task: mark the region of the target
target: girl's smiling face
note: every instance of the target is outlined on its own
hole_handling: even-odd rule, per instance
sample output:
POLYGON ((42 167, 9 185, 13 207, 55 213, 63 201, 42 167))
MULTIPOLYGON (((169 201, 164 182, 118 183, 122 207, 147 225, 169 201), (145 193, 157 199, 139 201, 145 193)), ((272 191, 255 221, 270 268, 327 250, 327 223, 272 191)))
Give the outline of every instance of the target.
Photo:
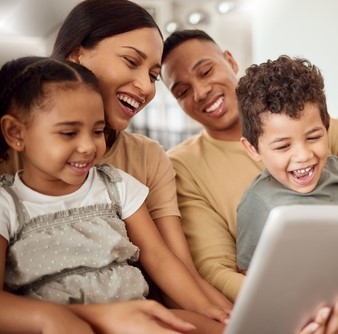
POLYGON ((21 178, 25 184, 34 190, 47 195, 62 195, 76 191, 83 183, 87 177, 89 169, 99 161, 105 152, 105 144, 104 131, 105 123, 102 96, 84 83, 77 87, 70 88, 48 87, 48 95, 47 99, 32 109, 32 115, 29 123, 23 126, 22 137, 23 143, 21 148, 24 159, 24 170, 21 178))
POLYGON ((114 129, 120 131, 125 129, 129 126, 131 119, 153 99, 156 91, 155 83, 159 76, 161 67, 160 65, 163 46, 163 41, 157 29, 155 28, 142 28, 106 38, 101 41, 92 49, 86 49, 81 47, 73 51, 69 58, 85 66, 93 72, 99 79, 104 101, 106 121, 114 129))
POLYGON ((318 182, 326 162, 328 153, 328 134, 320 116, 319 108, 314 104, 306 103, 302 114, 299 119, 293 119, 283 114, 279 114, 267 113, 262 115, 263 133, 259 138, 258 147, 258 151, 254 150, 253 156, 255 160, 261 160, 273 177, 286 187, 294 191, 301 193, 308 193, 314 190, 318 182))

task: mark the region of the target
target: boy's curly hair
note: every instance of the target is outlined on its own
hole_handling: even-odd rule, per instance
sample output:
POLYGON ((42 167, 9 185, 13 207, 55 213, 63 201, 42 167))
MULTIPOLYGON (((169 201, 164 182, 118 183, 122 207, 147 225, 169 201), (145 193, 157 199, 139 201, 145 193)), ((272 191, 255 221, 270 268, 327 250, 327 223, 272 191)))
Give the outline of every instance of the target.
POLYGON ((240 79, 236 91, 238 99, 238 104, 242 125, 242 134, 258 151, 258 141, 263 132, 262 125, 262 114, 271 113, 277 113, 286 115, 293 119, 301 117, 305 103, 312 103, 317 105, 319 109, 321 118, 326 129, 329 129, 330 117, 327 110, 325 91, 324 93, 324 81, 320 70, 308 60, 303 58, 292 58, 284 55, 275 60, 270 60, 259 65, 254 64, 247 69, 244 76, 240 79))

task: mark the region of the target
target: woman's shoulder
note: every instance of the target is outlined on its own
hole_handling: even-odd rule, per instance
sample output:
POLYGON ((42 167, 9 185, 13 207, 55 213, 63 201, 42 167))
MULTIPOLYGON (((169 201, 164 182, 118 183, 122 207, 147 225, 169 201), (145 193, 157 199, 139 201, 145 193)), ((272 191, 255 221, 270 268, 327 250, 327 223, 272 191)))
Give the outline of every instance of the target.
POLYGON ((114 142, 114 147, 123 146, 138 148, 142 147, 145 150, 158 150, 162 151, 164 150, 162 146, 159 142, 148 137, 142 134, 132 133, 125 131, 121 131, 123 132, 120 132, 115 143, 114 142))
POLYGON ((163 174, 168 174, 171 178, 174 173, 170 161, 161 145, 157 142, 143 135, 124 132, 121 132, 113 146, 105 155, 101 161, 101 163, 110 163, 117 168, 122 170, 134 176, 135 178, 149 186, 149 182, 155 178, 159 177, 163 177, 163 174))

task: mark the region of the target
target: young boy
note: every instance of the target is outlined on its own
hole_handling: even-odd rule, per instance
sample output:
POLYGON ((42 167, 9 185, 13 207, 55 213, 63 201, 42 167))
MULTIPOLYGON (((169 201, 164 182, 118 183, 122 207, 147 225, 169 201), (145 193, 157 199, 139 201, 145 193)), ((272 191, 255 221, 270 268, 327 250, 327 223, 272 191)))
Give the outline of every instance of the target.
POLYGON ((253 182, 240 201, 237 211, 237 266, 240 271, 246 273, 257 244, 269 213, 273 207, 291 204, 327 204, 338 203, 338 157, 329 156, 328 141, 328 131, 330 119, 327 109, 323 78, 318 68, 305 59, 282 56, 276 60, 249 67, 244 77, 240 79, 236 92, 237 93, 242 126, 242 136, 241 141, 249 155, 256 161, 264 162, 265 170, 253 182))

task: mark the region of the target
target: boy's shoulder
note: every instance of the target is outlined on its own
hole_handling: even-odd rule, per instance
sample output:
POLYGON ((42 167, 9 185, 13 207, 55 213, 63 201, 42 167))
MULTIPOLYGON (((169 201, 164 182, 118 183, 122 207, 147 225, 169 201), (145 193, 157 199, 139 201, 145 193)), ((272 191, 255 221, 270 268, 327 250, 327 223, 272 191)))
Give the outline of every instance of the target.
POLYGON ((325 169, 326 169, 332 172, 337 172, 338 175, 338 156, 334 155, 330 155, 329 157, 328 155, 326 166, 325 164, 325 169))

